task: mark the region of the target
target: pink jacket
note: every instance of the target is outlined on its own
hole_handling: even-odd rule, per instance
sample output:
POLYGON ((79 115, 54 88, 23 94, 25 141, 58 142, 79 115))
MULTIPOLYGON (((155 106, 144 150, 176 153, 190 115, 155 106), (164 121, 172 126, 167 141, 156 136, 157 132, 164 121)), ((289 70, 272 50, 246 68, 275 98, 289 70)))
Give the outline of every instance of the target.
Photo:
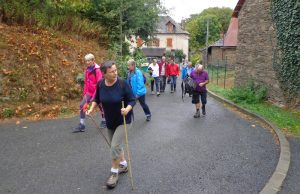
POLYGON ((96 92, 96 88, 98 81, 102 79, 102 74, 100 70, 100 66, 96 64, 95 65, 94 69, 90 72, 88 72, 88 68, 86 68, 85 72, 84 89, 84 95, 88 95, 94 97, 94 96, 96 92))

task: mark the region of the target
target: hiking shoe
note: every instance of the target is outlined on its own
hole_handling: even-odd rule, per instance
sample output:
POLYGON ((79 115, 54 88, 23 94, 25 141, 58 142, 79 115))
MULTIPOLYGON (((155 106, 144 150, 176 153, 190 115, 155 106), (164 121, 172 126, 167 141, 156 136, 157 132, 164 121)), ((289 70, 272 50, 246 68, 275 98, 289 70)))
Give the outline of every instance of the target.
POLYGON ((151 115, 147 115, 149 116, 146 116, 146 121, 150 121, 151 119, 151 115))
POLYGON ((85 125, 84 125, 80 123, 73 131, 73 133, 84 132, 85 132, 85 125))
POLYGON ((111 174, 108 179, 106 183, 106 186, 111 189, 115 187, 117 185, 118 179, 118 173, 115 173, 111 172, 111 174))
POLYGON ((106 121, 101 121, 100 126, 101 129, 107 128, 106 121))
POLYGON ((194 118, 199 118, 200 116, 200 112, 198 111, 194 114, 194 118))
POLYGON ((206 111, 205 108, 202 108, 202 114, 205 115, 206 115, 206 111))
POLYGON ((126 173, 128 172, 128 166, 125 166, 121 164, 119 166, 119 174, 126 173))

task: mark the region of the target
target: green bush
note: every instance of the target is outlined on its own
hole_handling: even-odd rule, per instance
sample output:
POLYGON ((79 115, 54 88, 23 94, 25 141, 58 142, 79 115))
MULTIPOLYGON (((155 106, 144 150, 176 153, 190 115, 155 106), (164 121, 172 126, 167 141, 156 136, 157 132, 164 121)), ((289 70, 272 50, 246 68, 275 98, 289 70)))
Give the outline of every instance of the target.
POLYGON ((14 110, 13 110, 9 108, 4 108, 2 112, 2 117, 5 118, 10 118, 14 116, 15 114, 14 110))
POLYGON ((202 55, 197 53, 195 55, 194 53, 191 57, 190 61, 191 61, 193 65, 198 64, 199 64, 202 59, 202 55))
POLYGON ((267 95, 267 88, 261 85, 256 84, 253 82, 251 82, 244 86, 236 87, 235 87, 231 89, 228 93, 228 95, 229 99, 236 103, 244 103, 253 104, 261 102, 265 100, 267 95))
POLYGON ((83 73, 78 73, 78 75, 76 77, 76 82, 82 86, 83 88, 84 84, 84 81, 85 77, 83 73))
POLYGON ((65 106, 62 106, 60 109, 60 113, 65 114, 67 114, 71 112, 69 108, 65 106))
POLYGON ((45 28, 51 28, 57 30, 76 33, 87 38, 103 38, 103 29, 101 25, 96 22, 90 20, 89 18, 85 17, 85 11, 89 5, 89 1, 80 1, 76 2, 72 0, 56 1, 45 0, 45 1, 36 0, 24 1, 8 1, 0 0, 0 17, 2 14, 3 18, 2 19, 4 23, 17 23, 23 25, 37 26, 45 28))

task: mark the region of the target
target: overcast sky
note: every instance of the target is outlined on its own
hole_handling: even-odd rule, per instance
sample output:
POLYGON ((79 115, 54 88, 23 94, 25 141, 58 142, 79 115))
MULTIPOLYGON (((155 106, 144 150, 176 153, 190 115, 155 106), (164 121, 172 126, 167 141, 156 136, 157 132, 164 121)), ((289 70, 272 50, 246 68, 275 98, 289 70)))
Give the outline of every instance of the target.
POLYGON ((184 18, 188 18, 191 14, 200 13, 205 9, 211 7, 229 7, 232 9, 234 9, 238 1, 239 0, 161 0, 161 1, 166 8, 170 10, 170 11, 169 15, 177 22, 182 22, 180 21, 184 18))

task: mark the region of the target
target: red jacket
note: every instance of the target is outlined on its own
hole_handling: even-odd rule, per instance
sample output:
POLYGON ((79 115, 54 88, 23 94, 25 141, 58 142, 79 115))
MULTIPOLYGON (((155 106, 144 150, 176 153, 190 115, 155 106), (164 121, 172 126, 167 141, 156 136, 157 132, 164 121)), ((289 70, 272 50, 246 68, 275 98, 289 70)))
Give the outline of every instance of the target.
POLYGON ((166 76, 179 76, 180 71, 179 68, 178 64, 172 64, 174 65, 168 64, 166 68, 166 76))

